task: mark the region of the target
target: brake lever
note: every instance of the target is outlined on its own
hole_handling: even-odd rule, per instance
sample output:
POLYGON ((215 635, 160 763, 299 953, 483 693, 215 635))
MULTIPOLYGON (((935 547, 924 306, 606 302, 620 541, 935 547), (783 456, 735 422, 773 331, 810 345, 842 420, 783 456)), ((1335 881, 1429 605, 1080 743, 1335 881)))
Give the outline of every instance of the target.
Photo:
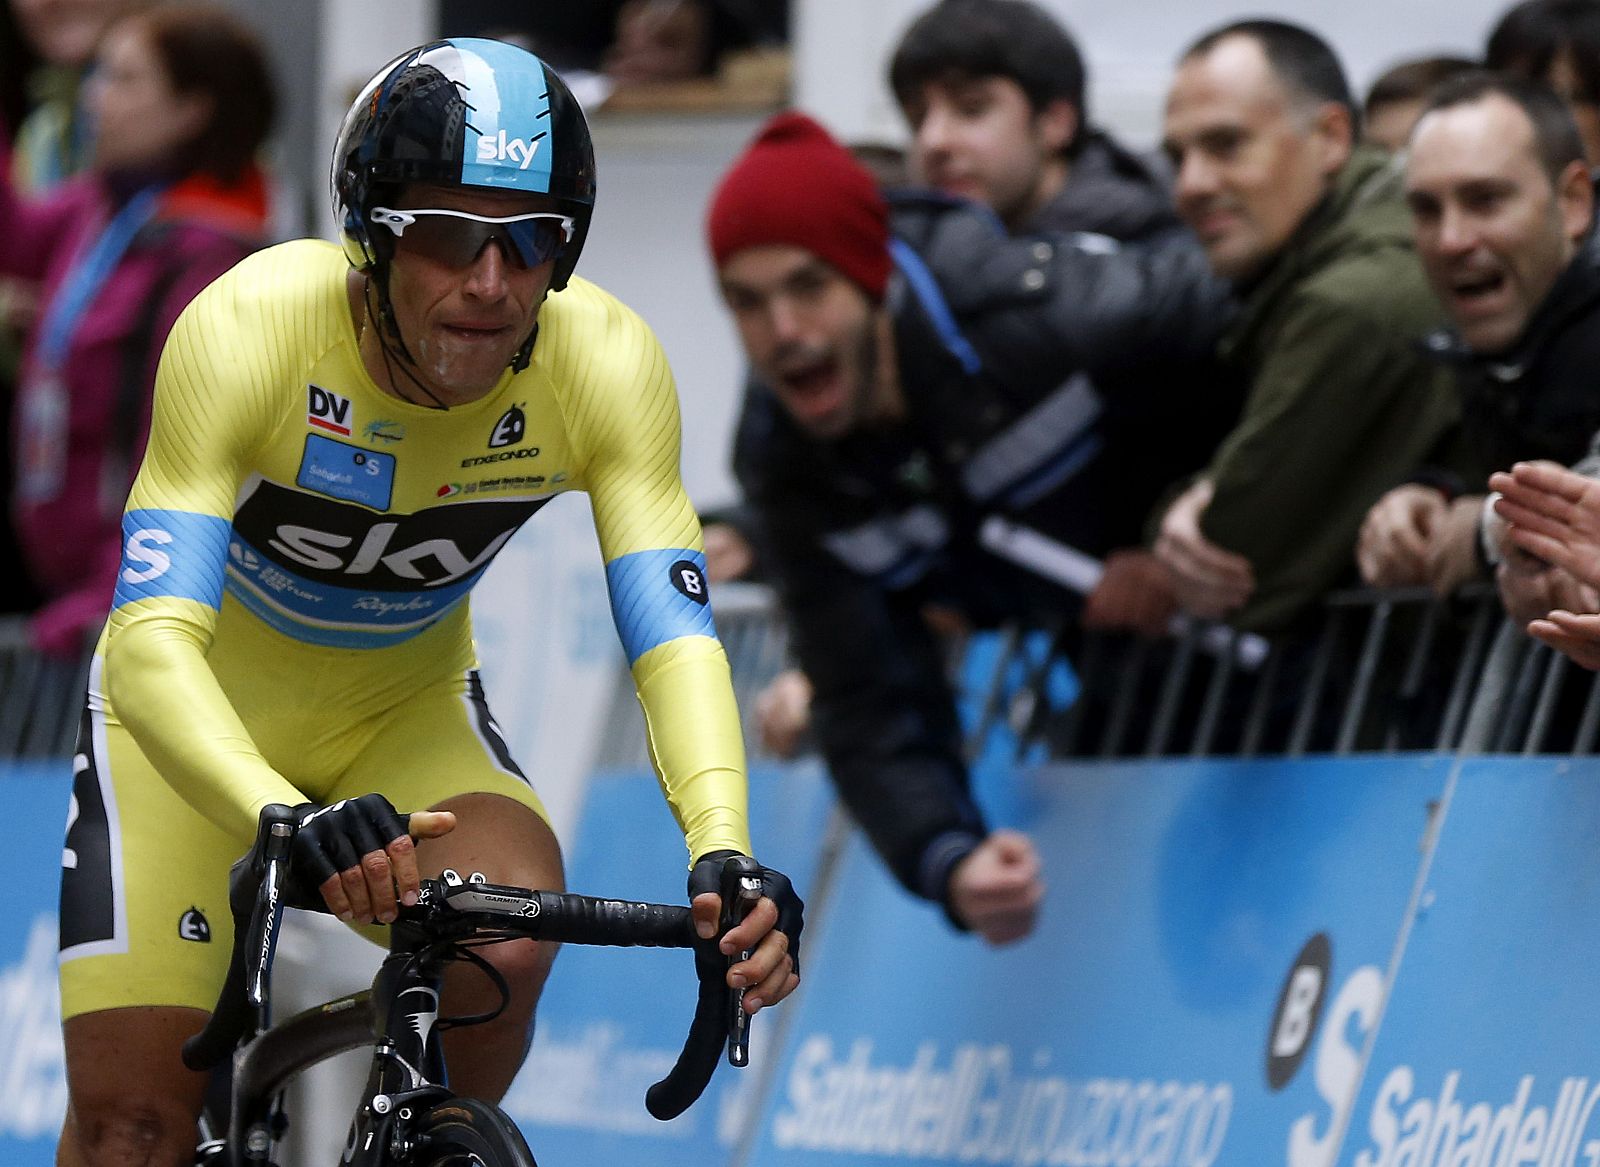
MULTIPOLYGON (((762 881, 759 868, 752 859, 740 856, 729 859, 724 865, 722 883, 722 930, 724 934, 743 920, 759 901, 762 894, 762 881)), ((730 996, 727 1047, 727 1055, 730 1066, 741 1067, 748 1065, 750 1016, 742 1007, 746 989, 742 987, 733 990, 730 996)), ((753 950, 747 949, 728 958, 729 966, 750 958, 753 950)))

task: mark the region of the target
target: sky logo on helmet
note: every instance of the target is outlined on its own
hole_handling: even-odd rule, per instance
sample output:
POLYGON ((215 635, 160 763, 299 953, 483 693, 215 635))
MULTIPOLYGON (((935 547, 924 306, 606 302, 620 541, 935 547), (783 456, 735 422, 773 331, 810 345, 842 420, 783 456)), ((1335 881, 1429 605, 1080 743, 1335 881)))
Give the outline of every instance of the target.
POLYGON ((344 436, 350 436, 352 432, 351 425, 352 413, 349 399, 314 385, 308 385, 308 423, 327 431, 344 436))
POLYGON ((501 128, 494 137, 480 137, 477 146, 477 160, 482 163, 502 162, 507 161, 518 164, 518 170, 526 170, 535 158, 543 135, 539 135, 527 140, 508 136, 506 130, 501 128))

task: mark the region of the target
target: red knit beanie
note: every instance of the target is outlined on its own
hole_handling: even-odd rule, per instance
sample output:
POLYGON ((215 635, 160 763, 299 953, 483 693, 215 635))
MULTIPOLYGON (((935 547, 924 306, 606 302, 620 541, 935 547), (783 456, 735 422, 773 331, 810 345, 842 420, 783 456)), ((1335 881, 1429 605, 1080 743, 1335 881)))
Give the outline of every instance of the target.
POLYGON ((785 243, 809 250, 860 286, 874 300, 882 300, 891 266, 888 244, 887 207, 872 176, 822 126, 806 115, 790 111, 771 118, 723 178, 714 193, 707 216, 707 238, 717 266, 745 247, 785 243))

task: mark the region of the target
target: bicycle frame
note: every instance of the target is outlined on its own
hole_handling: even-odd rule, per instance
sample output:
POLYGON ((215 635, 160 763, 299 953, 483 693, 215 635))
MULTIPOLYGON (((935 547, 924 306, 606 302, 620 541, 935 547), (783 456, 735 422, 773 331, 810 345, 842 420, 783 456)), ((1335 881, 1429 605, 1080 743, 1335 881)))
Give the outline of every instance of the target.
MULTIPOLYGON (((449 1096, 446 1067, 438 1027, 442 983, 448 956, 440 943, 401 923, 392 928, 390 953, 378 971, 366 1001, 369 1019, 383 1021, 367 1039, 373 1046, 373 1058, 362 1099, 353 1118, 342 1161, 354 1167, 380 1167, 413 1149, 407 1126, 422 1107, 449 1096)), ((425 886, 418 906, 426 909, 434 893, 432 886, 425 886)), ((467 894, 496 895, 493 891, 467 894)))
POLYGON ((278 1098, 291 1079, 311 1066, 343 1052, 364 1048, 373 1050, 371 1068, 349 1132, 341 1161, 354 1167, 381 1167, 409 1147, 404 1126, 420 1107, 448 1096, 446 1072, 436 1024, 444 960, 420 958, 418 950, 398 946, 386 957, 370 989, 345 996, 303 1012, 256 1036, 241 1049, 235 1061, 233 1109, 229 1143, 244 1153, 233 1164, 267 1163, 280 1130, 278 1098))
MULTIPOLYGON (((260 872, 260 879, 236 878, 229 897, 236 924, 233 962, 211 1022, 185 1046, 184 1059, 194 1069, 205 1069, 233 1055, 232 1091, 227 1138, 203 1146, 198 1162, 236 1167, 270 1164, 275 1143, 287 1126, 281 1104, 283 1089, 296 1074, 338 1053, 368 1047, 374 1055, 341 1161, 351 1167, 390 1167, 416 1148, 409 1125, 430 1106, 451 1097, 437 1021, 444 971, 462 941, 526 936, 572 943, 693 947, 700 996, 683 1053, 670 1074, 646 1094, 646 1106, 657 1118, 670 1119, 687 1108, 706 1086, 726 1044, 730 1063, 744 1065, 747 1028, 729 1023, 737 1002, 723 980, 729 963, 713 941, 696 940, 688 909, 491 885, 446 872, 444 881, 424 880, 417 903, 390 929, 391 947, 369 989, 316 1006, 275 1025, 271 1021, 270 975, 282 918, 292 824, 272 807, 264 809, 256 846, 241 871, 260 872)), ((724 902, 732 904, 751 875, 751 860, 731 858, 723 872, 724 902)))

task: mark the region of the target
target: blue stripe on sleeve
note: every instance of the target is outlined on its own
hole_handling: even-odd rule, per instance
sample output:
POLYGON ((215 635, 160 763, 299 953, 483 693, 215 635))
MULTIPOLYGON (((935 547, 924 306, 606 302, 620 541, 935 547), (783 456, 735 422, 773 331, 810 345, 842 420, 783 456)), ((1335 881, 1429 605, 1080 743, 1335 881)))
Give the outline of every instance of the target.
POLYGON ((194 600, 220 610, 231 523, 216 516, 171 510, 139 509, 127 512, 123 518, 123 553, 112 606, 117 607, 139 600, 162 597, 194 600))
POLYGON ((614 620, 630 666, 651 649, 682 636, 716 636, 706 588, 703 554, 685 549, 665 549, 636 552, 622 556, 605 565, 614 620))

